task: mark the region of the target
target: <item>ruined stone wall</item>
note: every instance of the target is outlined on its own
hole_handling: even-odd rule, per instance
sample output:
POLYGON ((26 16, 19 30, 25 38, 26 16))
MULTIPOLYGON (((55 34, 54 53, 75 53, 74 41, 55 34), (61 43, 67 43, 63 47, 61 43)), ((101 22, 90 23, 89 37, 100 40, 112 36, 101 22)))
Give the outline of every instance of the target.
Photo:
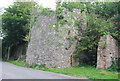
POLYGON ((113 60, 118 59, 119 54, 117 53, 119 53, 118 49, 119 51, 118 47, 118 43, 112 36, 108 34, 109 35, 104 35, 104 36, 100 38, 98 49, 97 58, 97 68, 101 68, 105 69, 111 66, 112 65, 112 61, 115 61, 113 60))
POLYGON ((82 29, 78 30, 78 27, 75 26, 75 21, 79 21, 84 23, 85 22, 84 17, 85 15, 81 13, 80 12, 80 11, 76 9, 71 12, 66 12, 65 8, 62 13, 62 14, 64 17, 64 22, 62 21, 57 21, 56 14, 55 12, 51 13, 53 14, 49 16, 41 15, 37 18, 36 25, 33 26, 31 30, 31 36, 27 51, 26 62, 29 64, 40 64, 38 65, 45 64, 47 68, 48 67, 52 67, 63 68, 74 66, 79 64, 73 57, 73 53, 75 52, 76 48, 77 41, 80 39, 77 39, 78 34, 82 35, 85 29, 85 25, 81 24, 81 28, 82 29), (64 23, 66 24, 61 24, 61 22, 64 23))

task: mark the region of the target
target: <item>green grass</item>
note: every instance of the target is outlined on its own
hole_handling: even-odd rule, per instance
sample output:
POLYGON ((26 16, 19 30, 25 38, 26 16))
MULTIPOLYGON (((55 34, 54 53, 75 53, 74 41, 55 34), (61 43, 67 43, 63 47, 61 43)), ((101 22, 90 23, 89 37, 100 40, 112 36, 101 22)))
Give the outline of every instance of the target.
POLYGON ((44 68, 46 69, 37 68, 40 70, 49 71, 57 73, 62 73, 68 75, 78 76, 79 78, 79 76, 84 77, 86 77, 90 79, 118 79, 118 75, 116 74, 114 74, 108 71, 103 71, 99 69, 93 68, 95 67, 86 66, 84 67, 78 67, 64 68, 58 69, 54 68, 52 69, 44 68))
POLYGON ((25 62, 21 61, 5 61, 19 66, 26 67, 27 67, 27 64, 25 62))
MULTIPOLYGON (((104 71, 100 69, 96 69, 95 67, 89 66, 80 66, 82 67, 78 66, 77 67, 65 68, 58 68, 60 69, 56 68, 32 68, 35 69, 40 70, 53 72, 57 73, 61 73, 66 75, 70 75, 78 77, 86 77, 90 79, 118 79, 118 74, 113 73, 109 71, 105 70, 104 71)), ((28 67, 29 66, 25 63, 21 61, 7 61, 9 62, 16 65, 24 67, 28 67)))

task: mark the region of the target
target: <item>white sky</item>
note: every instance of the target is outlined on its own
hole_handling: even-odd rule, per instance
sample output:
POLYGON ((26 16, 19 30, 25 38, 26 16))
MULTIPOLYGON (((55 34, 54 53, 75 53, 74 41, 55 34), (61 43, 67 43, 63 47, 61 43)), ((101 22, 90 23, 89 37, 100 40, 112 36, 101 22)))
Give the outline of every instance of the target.
MULTIPOLYGON (((35 0, 33 1, 37 1, 38 4, 41 5, 46 8, 52 8, 50 9, 54 10, 56 9, 56 5, 55 1, 57 0, 35 0)), ((1 0, 0 3, 0 9, 4 7, 6 8, 7 7, 11 5, 15 0, 1 0)), ((29 0, 19 0, 22 1, 31 1, 29 0)))
MULTIPOLYGON (((46 8, 51 8, 53 10, 57 9, 56 8, 56 1, 58 0, 35 0, 33 1, 37 1, 38 4, 41 5, 46 8)), ((8 7, 10 5, 15 1, 17 0, 15 0, 1 0, 0 3, 0 9, 4 7, 8 7)), ((103 1, 120 1, 120 0, 102 0, 103 1)), ((32 1, 30 0, 18 0, 19 1, 25 1, 23 2, 28 1, 32 1)), ((64 1, 69 1, 67 0, 61 0, 64 1)), ((68 0, 71 1, 75 1, 75 0, 68 0)), ((81 0, 77 0, 76 1, 80 1, 81 0)), ((99 1, 101 1, 101 0, 97 0, 99 1)), ((88 1, 90 0, 86 0, 88 1)), ((98 1, 96 0, 94 0, 96 1, 98 1)))

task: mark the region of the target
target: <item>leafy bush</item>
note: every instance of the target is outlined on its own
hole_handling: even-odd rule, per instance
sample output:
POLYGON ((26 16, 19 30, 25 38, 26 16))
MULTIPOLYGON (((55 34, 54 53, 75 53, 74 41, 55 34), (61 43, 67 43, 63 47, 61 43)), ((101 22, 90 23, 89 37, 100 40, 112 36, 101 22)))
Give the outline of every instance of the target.
POLYGON ((45 64, 41 64, 40 66, 39 64, 39 68, 45 68, 47 66, 45 64))
POLYGON ((61 14, 64 8, 65 7, 62 7, 60 3, 57 3, 57 7, 56 14, 58 20, 63 19, 63 15, 61 14))
POLYGON ((117 60, 113 61, 112 62, 111 68, 110 66, 107 70, 115 72, 120 72, 120 59, 116 59, 117 60))
POLYGON ((51 16, 53 12, 53 11, 46 8, 43 8, 41 14, 47 16, 51 16))

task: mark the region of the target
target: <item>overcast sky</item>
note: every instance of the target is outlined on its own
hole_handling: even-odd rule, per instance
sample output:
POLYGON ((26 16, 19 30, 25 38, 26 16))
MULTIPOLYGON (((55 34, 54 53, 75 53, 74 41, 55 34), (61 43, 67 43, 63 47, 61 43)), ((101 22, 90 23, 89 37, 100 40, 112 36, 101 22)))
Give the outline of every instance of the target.
MULTIPOLYGON (((33 1, 37 1, 38 4, 41 5, 46 8, 47 7, 53 9, 54 11, 56 7, 55 0, 35 0, 33 1)), ((1 0, 0 3, 0 8, 7 7, 11 5, 12 5, 13 2, 17 0, 1 0)), ((28 0, 20 0, 23 1, 30 1, 28 0)))

